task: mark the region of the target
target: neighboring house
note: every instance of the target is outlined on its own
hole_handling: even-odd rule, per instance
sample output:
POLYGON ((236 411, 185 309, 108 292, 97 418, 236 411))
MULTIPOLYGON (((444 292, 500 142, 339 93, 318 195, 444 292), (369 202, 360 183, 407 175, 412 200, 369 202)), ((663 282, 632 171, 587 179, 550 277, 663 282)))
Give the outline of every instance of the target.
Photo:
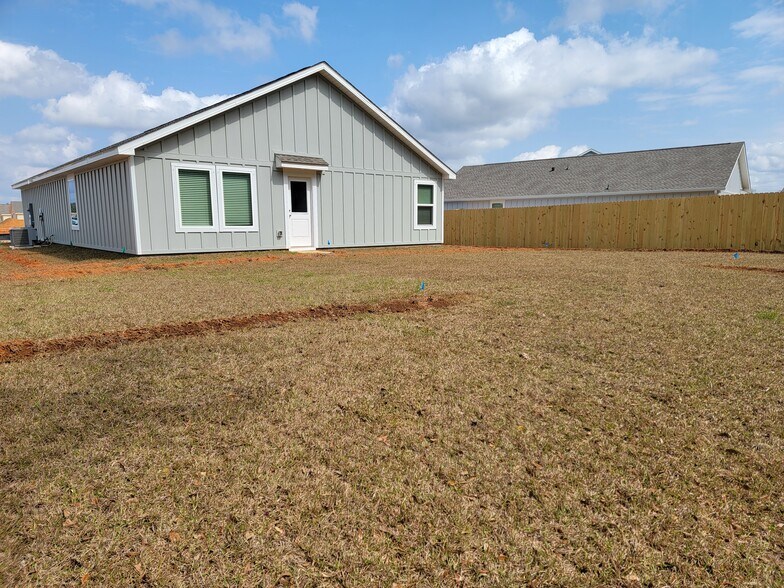
POLYGON ((0 222, 10 219, 17 220, 24 220, 23 205, 22 201, 13 201, 8 203, 0 203, 0 222))
POLYGON ((32 203, 37 239, 134 254, 147 254, 443 243, 443 182, 455 173, 326 63, 322 62, 14 184, 21 192, 25 210, 32 203))
POLYGON ((581 156, 461 167, 455 180, 447 181, 445 187, 445 206, 447 210, 463 209, 543 206, 597 202, 607 202, 751 192, 745 144, 738 142, 713 145, 603 154, 590 150, 581 156))

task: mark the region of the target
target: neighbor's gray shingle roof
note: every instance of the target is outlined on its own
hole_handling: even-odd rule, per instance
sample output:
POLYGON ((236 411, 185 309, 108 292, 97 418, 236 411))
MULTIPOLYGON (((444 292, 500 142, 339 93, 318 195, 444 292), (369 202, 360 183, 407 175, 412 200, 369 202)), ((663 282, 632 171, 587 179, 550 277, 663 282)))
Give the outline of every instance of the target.
POLYGON ((588 157, 575 157, 469 166, 459 169, 456 180, 447 180, 445 186, 445 200, 578 194, 654 192, 658 190, 675 191, 723 190, 727 184, 734 165, 738 158, 744 142, 594 155, 588 157))

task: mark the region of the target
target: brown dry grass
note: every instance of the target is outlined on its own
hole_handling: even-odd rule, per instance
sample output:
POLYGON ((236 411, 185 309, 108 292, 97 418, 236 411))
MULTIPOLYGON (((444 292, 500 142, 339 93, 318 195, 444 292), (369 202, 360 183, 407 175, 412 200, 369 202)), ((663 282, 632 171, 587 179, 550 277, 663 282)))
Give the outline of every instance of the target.
MULTIPOLYGON (((424 248, 352 252, 304 257, 275 253, 276 263, 216 264, 10 283, 2 300, 2 339, 71 336, 88 332, 336 304, 374 304, 411 295, 422 278, 435 296, 470 293, 459 305, 404 314, 357 314, 328 321, 289 322, 270 328, 211 333, 198 337, 159 339, 99 350, 83 349, 0 366, 0 582, 9 585, 401 585, 584 585, 605 586, 780 585, 784 580, 784 289, 777 273, 725 271, 709 265, 784 268, 784 257, 746 254, 736 263, 726 254, 424 248)), ((49 265, 104 262, 121 266, 138 260, 64 251, 28 252, 49 265)), ((202 257, 154 259, 175 264, 202 257)))

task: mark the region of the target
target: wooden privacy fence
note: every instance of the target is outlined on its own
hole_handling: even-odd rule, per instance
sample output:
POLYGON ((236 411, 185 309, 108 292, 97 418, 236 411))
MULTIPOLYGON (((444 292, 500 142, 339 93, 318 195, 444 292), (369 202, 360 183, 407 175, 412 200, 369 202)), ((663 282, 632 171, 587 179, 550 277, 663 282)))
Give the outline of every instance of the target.
POLYGON ((784 252, 784 193, 771 193, 696 197, 522 208, 455 210, 445 212, 445 244, 502 247, 535 247, 664 250, 692 249, 703 250, 736 250, 784 252))

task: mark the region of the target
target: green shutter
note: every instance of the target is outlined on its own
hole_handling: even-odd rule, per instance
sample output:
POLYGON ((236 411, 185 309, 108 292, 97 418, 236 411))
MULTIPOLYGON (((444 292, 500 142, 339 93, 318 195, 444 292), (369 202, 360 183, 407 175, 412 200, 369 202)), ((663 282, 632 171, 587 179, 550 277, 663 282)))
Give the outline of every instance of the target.
POLYGON ((433 204, 433 185, 418 185, 417 200, 418 204, 433 204))
POLYGON ((226 226, 238 227, 253 226, 251 179, 250 174, 244 173, 237 173, 225 172, 222 174, 223 188, 224 212, 225 222, 226 226))
POLYGON ((212 198, 210 184, 210 173, 206 170, 179 169, 178 174, 180 197, 181 222, 183 226, 190 226, 207 227, 213 225, 212 212, 212 198))

